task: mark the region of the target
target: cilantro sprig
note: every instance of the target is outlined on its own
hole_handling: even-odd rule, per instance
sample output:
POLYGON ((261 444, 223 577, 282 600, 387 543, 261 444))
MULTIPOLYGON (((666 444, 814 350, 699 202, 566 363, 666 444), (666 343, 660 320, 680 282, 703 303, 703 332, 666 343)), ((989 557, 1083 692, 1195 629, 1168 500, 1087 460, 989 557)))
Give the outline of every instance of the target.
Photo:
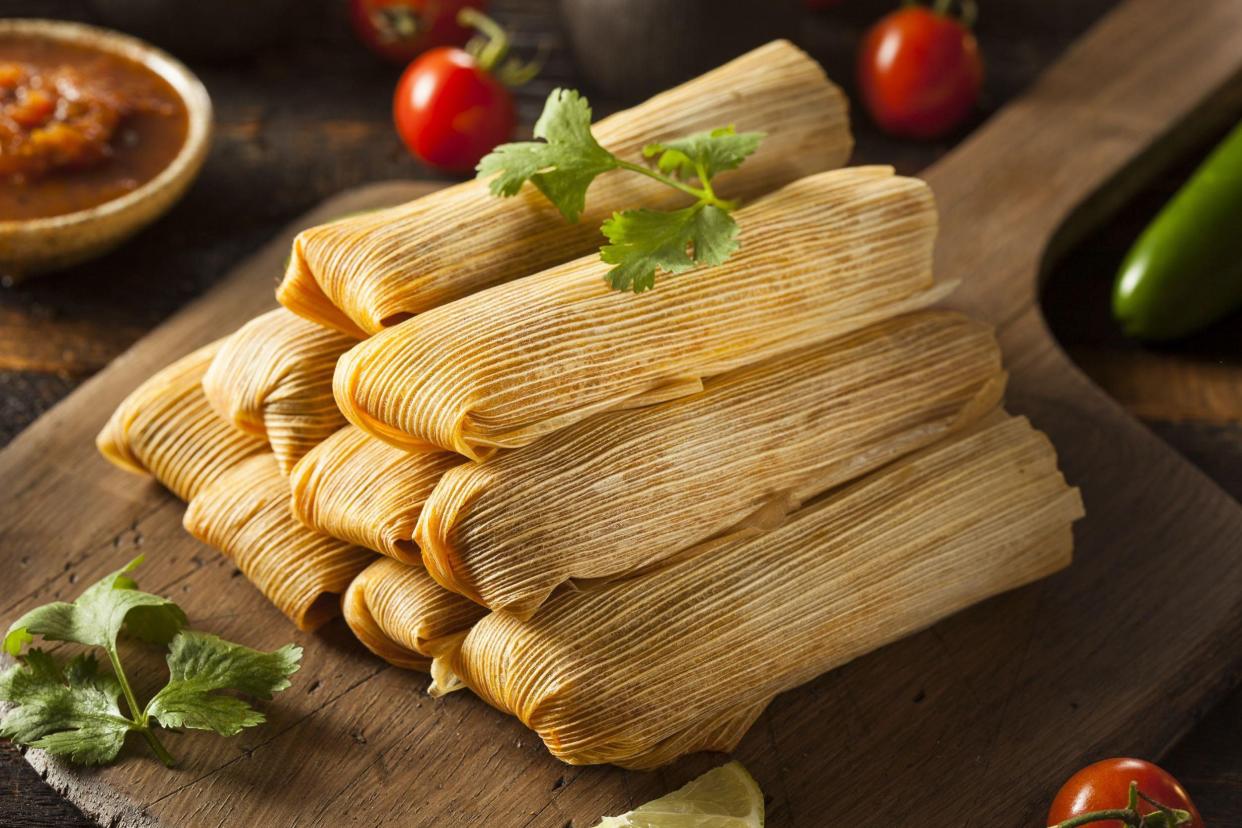
POLYGON ((79 654, 62 666, 49 653, 37 648, 28 650, 18 663, 0 674, 0 700, 14 705, 0 724, 0 736, 82 764, 105 764, 115 759, 130 732, 140 733, 158 758, 169 768, 176 763, 154 732, 154 727, 204 729, 227 737, 265 721, 264 715, 242 699, 221 690, 267 700, 290 685, 289 678, 299 667, 302 649, 289 644, 272 652, 261 652, 186 628, 187 616, 173 601, 140 591, 129 573, 143 561, 141 556, 88 588, 73 603, 55 602, 33 609, 13 623, 3 641, 3 649, 13 657, 38 634, 45 640, 76 643, 105 650, 112 673, 103 672, 94 654, 79 654), (122 632, 143 642, 168 646, 169 682, 144 705, 140 707, 122 666, 117 640, 122 632), (119 705, 123 696, 127 712, 119 705))
POLYGON ((719 197, 711 184, 716 174, 737 168, 759 147, 763 132, 736 132, 732 125, 702 132, 671 141, 646 145, 642 155, 655 166, 648 166, 618 157, 600 145, 590 131, 591 111, 588 101, 575 90, 553 89, 534 128, 535 141, 510 143, 499 146, 481 160, 477 168, 479 179, 488 179, 492 194, 504 197, 515 196, 529 180, 571 223, 577 221, 585 208, 587 191, 598 174, 621 169, 649 177, 693 197, 692 205, 672 212, 638 208, 615 212, 600 228, 609 243, 601 248, 601 260, 614 266, 606 276, 613 289, 640 292, 654 288, 657 271, 679 274, 697 265, 719 265, 738 249, 738 227, 731 214, 739 202, 719 197))

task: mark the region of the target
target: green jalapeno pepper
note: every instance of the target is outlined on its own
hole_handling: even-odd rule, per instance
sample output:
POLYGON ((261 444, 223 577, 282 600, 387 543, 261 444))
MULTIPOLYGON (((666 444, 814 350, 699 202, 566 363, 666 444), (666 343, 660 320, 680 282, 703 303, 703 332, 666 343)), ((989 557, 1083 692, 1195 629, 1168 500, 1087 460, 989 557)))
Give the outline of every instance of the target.
POLYGON ((1200 166, 1139 237, 1122 264, 1115 282, 1112 301, 1113 313, 1127 335, 1146 340, 1168 340, 1191 334, 1217 321, 1242 306, 1242 124, 1238 125, 1200 166))

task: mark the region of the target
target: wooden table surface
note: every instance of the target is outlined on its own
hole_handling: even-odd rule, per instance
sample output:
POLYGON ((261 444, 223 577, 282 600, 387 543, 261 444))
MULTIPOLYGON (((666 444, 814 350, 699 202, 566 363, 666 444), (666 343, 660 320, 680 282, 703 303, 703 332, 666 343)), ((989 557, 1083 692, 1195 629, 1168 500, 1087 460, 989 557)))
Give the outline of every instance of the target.
MULTIPOLYGON (((74 270, 0 292, 0 446, 17 432, 189 299, 200 293, 280 226, 333 192, 375 179, 436 177, 406 156, 389 126, 389 100, 397 71, 374 60, 352 40, 341 2, 324 0, 302 6, 281 40, 255 57, 227 62, 190 61, 213 95, 217 110, 216 142, 200 180, 172 213, 114 254, 74 270)), ((1242 496, 1242 344, 1238 317, 1186 345, 1162 350, 1141 349, 1114 335, 1103 303, 1115 265, 1137 230, 1185 176, 1194 159, 1188 159, 1052 270, 1044 303, 1051 326, 1076 361, 1115 396, 1240 500, 1242 496)), ((930 163, 1026 85, 1077 36, 1113 4, 1113 0, 1009 0, 985 5, 977 30, 988 68, 984 102, 977 117, 957 135, 929 145, 901 142, 880 135, 855 108, 857 162, 888 162, 911 174, 930 163)), ((1212 828, 1242 825, 1242 695, 1240 690, 1205 717, 1162 762, 1187 785, 1212 828)), ((519 52, 544 41, 552 48, 543 75, 518 94, 523 128, 528 131, 549 89, 556 84, 580 85, 556 25, 555 0, 493 0, 494 15, 512 29, 519 52)), ((0 826, 91 825, 39 779, 11 746, 0 742, 0 826)), ((833 79, 851 88, 854 46, 861 29, 892 3, 852 0, 836 11, 807 16, 794 38, 823 62, 833 79)), ((94 21, 89 4, 83 0, 6 0, 0 7, 5 16, 37 16, 94 21)), ((1135 659, 1136 682, 1145 670, 1160 670, 1158 652, 1135 659)), ((592 97, 598 114, 620 104, 592 97)))

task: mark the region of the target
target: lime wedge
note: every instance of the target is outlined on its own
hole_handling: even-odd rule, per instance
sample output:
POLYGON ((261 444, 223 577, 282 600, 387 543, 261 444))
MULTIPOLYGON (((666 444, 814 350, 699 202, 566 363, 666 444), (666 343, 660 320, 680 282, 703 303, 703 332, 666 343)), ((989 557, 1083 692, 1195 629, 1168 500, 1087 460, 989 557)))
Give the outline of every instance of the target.
POLYGON ((755 781, 742 765, 734 761, 708 772, 668 795, 652 801, 624 815, 604 818, 595 828, 762 828, 764 821, 764 807, 763 794, 755 781))

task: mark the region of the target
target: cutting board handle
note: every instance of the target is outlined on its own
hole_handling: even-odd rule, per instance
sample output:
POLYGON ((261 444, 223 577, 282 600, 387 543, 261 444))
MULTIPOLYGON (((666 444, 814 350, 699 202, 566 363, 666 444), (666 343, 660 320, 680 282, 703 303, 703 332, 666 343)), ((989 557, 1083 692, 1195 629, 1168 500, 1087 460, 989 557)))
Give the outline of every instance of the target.
POLYGON ((937 270, 942 277, 963 279, 954 304, 1000 325, 1015 318, 1037 301, 1041 278, 1050 263, 1119 208, 1161 171, 1242 110, 1242 3, 1237 0, 1128 0, 1090 29, 1027 93, 1005 108, 926 173, 940 205, 943 233, 937 252, 937 270))

